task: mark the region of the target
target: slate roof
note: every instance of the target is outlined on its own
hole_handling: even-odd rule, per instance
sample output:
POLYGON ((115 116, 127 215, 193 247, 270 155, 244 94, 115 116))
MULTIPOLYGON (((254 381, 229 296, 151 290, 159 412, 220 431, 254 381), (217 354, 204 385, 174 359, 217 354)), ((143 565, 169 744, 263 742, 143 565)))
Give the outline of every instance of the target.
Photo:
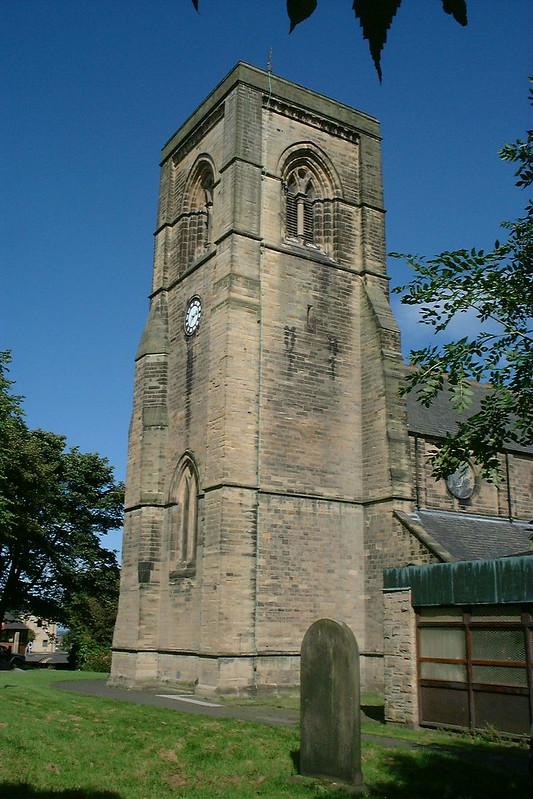
POLYGON ((26 625, 21 622, 13 621, 8 621, 2 625, 2 630, 13 631, 23 631, 30 629, 26 625))
POLYGON ((533 535, 533 525, 520 522, 511 522, 507 519, 476 516, 468 514, 439 511, 419 510, 412 516, 414 522, 418 521, 429 537, 449 553, 453 560, 492 559, 527 552, 530 548, 529 536, 533 535))
MULTIPOLYGON (((446 389, 439 393, 428 409, 417 402, 415 390, 406 395, 408 421, 408 428, 410 432, 432 437, 443 438, 447 432, 454 433, 457 427, 457 421, 462 416, 454 411, 449 399, 449 394, 446 389)), ((467 416, 471 416, 479 411, 481 400, 490 390, 490 386, 472 383, 473 394, 472 403, 467 410, 467 416)), ((512 442, 505 448, 511 451, 533 454, 533 446, 521 446, 512 442)))

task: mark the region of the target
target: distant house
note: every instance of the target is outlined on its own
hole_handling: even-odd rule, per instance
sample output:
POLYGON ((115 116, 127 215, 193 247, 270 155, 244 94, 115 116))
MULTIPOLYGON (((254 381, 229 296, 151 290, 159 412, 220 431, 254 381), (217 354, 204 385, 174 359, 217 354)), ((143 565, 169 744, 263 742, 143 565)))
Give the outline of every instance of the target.
POLYGON ((58 644, 58 626, 55 622, 39 619, 33 616, 23 618, 25 623, 35 636, 33 640, 32 649, 32 654, 37 654, 41 653, 46 654, 52 653, 56 651, 58 644))
POLYGON ((0 646, 7 650, 13 654, 25 654, 30 632, 26 624, 16 618, 7 614, 0 629, 0 646))
POLYGON ((2 643, 14 654, 28 654, 31 650, 31 654, 49 654, 55 652, 57 647, 57 624, 34 616, 15 616, 11 614, 6 614, 0 636, 2 643))

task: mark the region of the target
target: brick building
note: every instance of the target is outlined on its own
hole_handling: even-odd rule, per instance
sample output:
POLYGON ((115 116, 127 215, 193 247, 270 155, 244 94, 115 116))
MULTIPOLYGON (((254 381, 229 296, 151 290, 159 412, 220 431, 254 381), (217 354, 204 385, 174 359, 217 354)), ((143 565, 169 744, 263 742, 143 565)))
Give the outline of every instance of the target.
MULTIPOLYGON (((383 668, 382 568, 440 558, 434 527, 421 518, 420 496, 444 512, 466 512, 424 477, 424 447, 435 439, 430 425, 418 416, 410 435, 405 403, 397 393, 403 370, 399 331, 389 305, 385 255, 379 124, 374 118, 240 62, 163 147, 150 312, 137 354, 133 411, 130 434, 121 594, 114 643, 112 682, 127 684, 160 682, 196 684, 199 693, 287 687, 298 684, 300 643, 307 627, 319 617, 331 616, 349 623, 359 641, 363 684, 368 687, 381 684, 383 668)), ((486 489, 480 513, 504 506, 486 489)), ((520 507, 527 519, 529 496, 520 507)))

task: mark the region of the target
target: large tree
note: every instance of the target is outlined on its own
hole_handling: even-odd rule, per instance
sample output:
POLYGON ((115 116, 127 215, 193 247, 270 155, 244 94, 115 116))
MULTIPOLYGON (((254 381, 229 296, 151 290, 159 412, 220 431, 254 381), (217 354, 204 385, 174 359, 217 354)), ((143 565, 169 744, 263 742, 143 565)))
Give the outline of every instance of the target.
MULTIPOLYGON (((451 322, 460 322, 462 313, 467 312, 476 317, 478 324, 477 332, 457 339, 436 341, 410 353, 410 361, 416 368, 407 376, 406 391, 416 390, 418 400, 428 407, 440 391, 448 390, 454 407, 460 416, 457 432, 448 435, 433 459, 434 472, 437 477, 447 476, 473 455, 481 466, 483 475, 492 481, 498 477, 498 453, 508 445, 530 445, 533 441, 533 203, 529 200, 522 218, 502 224, 509 235, 504 243, 497 242, 489 252, 479 249, 448 251, 429 259, 417 256, 392 254, 405 259, 415 274, 410 283, 396 289, 403 303, 419 308, 421 322, 433 328, 433 332, 445 336, 451 322), (489 383, 478 411, 470 414, 469 409, 473 395, 472 381, 489 383)), ((533 181, 533 131, 529 131, 526 138, 501 148, 500 158, 516 163, 516 185, 521 188, 530 187, 533 181)))
POLYGON ((69 630, 63 642, 69 648, 71 665, 93 671, 109 671, 111 663, 111 646, 118 605, 120 574, 117 563, 103 566, 81 576, 75 591, 69 594, 64 603, 65 622, 69 630))
MULTIPOLYGON (((364 37, 368 40, 370 50, 380 81, 382 77, 381 64, 381 54, 387 38, 387 34, 393 19, 401 5, 402 0, 354 0, 350 0, 355 16, 359 21, 364 37)), ((290 22, 290 33, 300 23, 313 14, 318 4, 318 0, 287 0, 287 12, 290 22)), ((444 12, 451 15, 462 26, 467 26, 467 9, 466 0, 439 0, 444 12)), ((199 11, 199 0, 192 0, 194 7, 199 11)))
MULTIPOLYGON (((94 453, 81 453, 77 447, 67 451, 65 437, 46 431, 29 429, 24 420, 21 398, 14 394, 7 373, 10 355, 4 351, 0 356, 0 624, 6 611, 17 613, 29 613, 56 621, 66 621, 67 602, 79 591, 90 592, 91 575, 117 569, 116 555, 101 545, 102 534, 121 526, 123 510, 123 486, 115 481, 112 468, 106 459, 94 453)), ((97 595, 98 587, 94 586, 93 595, 97 595)))

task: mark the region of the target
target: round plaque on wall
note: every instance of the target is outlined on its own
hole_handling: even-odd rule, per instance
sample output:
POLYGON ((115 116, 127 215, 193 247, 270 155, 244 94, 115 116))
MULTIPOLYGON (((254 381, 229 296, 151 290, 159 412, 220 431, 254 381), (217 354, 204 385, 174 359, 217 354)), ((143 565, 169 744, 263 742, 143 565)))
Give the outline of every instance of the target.
POLYGON ((472 467, 467 461, 459 466, 456 470, 446 478, 446 484, 449 491, 452 495, 461 500, 469 499, 475 491, 475 475, 472 467))

